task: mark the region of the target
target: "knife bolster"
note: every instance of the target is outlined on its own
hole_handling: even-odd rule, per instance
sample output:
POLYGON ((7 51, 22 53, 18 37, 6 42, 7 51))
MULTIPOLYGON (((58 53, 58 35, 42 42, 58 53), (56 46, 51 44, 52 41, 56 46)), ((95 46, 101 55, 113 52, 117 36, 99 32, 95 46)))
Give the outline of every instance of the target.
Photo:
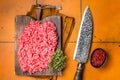
POLYGON ((77 69, 74 79, 75 80, 82 80, 84 67, 84 64, 80 63, 79 62, 77 69))

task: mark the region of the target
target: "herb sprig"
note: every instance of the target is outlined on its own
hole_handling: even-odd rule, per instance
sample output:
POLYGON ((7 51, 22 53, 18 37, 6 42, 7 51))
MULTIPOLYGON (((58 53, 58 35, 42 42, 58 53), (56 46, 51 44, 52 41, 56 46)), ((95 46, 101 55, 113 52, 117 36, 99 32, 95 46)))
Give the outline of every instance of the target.
POLYGON ((51 59, 49 65, 50 70, 54 70, 59 71, 63 70, 64 66, 65 68, 66 61, 65 63, 66 57, 65 55, 64 55, 62 50, 58 49, 57 48, 55 52, 51 57, 51 59))

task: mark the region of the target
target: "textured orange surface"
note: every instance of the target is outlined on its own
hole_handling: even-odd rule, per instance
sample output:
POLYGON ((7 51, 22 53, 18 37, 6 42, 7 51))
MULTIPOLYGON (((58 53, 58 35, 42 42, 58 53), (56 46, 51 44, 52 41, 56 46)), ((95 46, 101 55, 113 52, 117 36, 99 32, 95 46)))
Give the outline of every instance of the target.
MULTIPOLYGON (((96 69, 91 66, 90 63, 89 58, 87 64, 85 65, 84 76, 84 80, 119 80, 120 70, 120 44, 120 36, 119 38, 120 30, 120 4, 120 0, 83 0, 82 5, 82 14, 87 4, 90 8, 93 16, 94 26, 93 41, 90 54, 95 48, 96 48, 100 47, 106 50, 108 54, 108 60, 104 66, 102 68, 96 69)), ((29 10, 30 12, 31 5, 35 3, 35 1, 33 0, 9 0, 11 1, 5 0, 0 0, 0 80, 48 80, 51 78, 47 77, 31 77, 19 76, 15 75, 14 68, 14 46, 15 30, 14 19, 16 15, 25 15, 29 10)), ((80 0, 40 0, 40 3, 45 4, 57 5, 61 5, 62 6, 62 10, 60 12, 64 14, 75 18, 75 26, 66 49, 65 52, 65 53, 67 56, 67 62, 65 70, 63 71, 63 75, 58 77, 57 76, 57 80, 73 80, 74 75, 76 70, 77 62, 72 59, 73 57, 74 50, 78 33, 80 22, 80 17, 81 19, 80 12, 80 0)), ((53 80, 56 80, 55 76, 53 80)))

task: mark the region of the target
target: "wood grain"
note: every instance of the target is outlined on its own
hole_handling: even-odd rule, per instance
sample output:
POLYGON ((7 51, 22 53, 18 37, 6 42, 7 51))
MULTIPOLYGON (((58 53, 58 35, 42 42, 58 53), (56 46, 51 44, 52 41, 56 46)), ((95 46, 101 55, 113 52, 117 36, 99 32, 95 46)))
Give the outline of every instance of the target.
MULTIPOLYGON (((16 16, 15 22, 16 26, 16 32, 15 45, 16 45, 15 48, 15 71, 17 75, 24 75, 24 76, 26 75, 29 76, 27 75, 32 76, 50 76, 57 75, 61 75, 61 72, 53 71, 55 70, 52 71, 48 69, 45 70, 45 72, 38 72, 34 73, 31 75, 27 72, 22 72, 22 69, 21 71, 17 56, 18 48, 18 42, 17 41, 19 37, 21 34, 22 33, 24 32, 25 26, 31 21, 32 21, 36 20, 28 16, 16 16)), ((49 16, 51 17, 47 17, 40 21, 41 23, 41 24, 47 21, 51 21, 55 24, 57 31, 58 39, 58 43, 57 47, 61 49, 61 17, 59 16, 49 16)))

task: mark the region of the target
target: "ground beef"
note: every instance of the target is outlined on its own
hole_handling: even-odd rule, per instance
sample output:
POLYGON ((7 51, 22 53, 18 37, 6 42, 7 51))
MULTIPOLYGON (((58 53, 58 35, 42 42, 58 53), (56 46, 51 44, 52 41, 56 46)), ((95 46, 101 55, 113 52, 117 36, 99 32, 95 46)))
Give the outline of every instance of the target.
POLYGON ((38 71, 41 72, 45 71, 46 68, 48 68, 49 60, 50 60, 50 56, 54 53, 57 43, 57 37, 58 39, 56 32, 56 26, 50 21, 45 22, 42 24, 39 23, 39 21, 33 21, 31 22, 27 25, 26 26, 23 33, 19 36, 18 41, 18 54, 17 52, 18 59, 20 66, 21 70, 24 72, 28 71, 31 74, 38 71))

